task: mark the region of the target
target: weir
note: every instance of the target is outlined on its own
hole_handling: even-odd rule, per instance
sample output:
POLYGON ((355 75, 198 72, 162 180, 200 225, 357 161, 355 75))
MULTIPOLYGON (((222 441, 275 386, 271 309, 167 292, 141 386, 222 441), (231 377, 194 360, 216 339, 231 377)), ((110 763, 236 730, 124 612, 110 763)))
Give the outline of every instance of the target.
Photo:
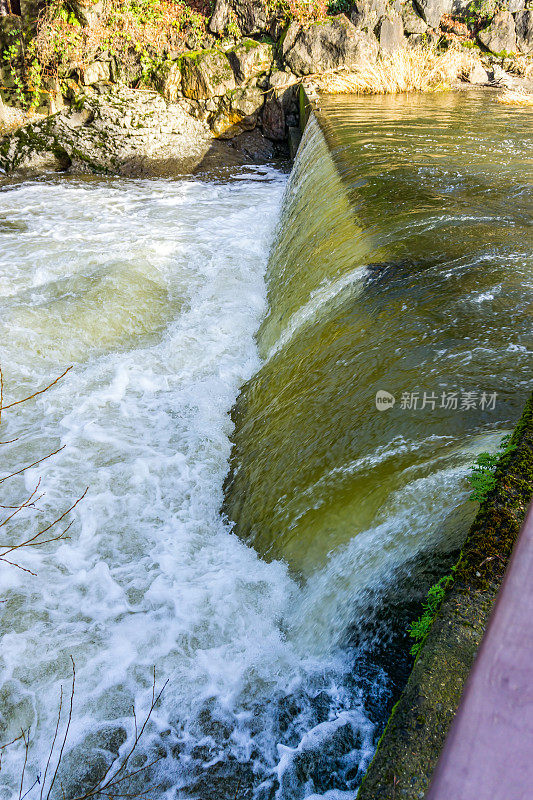
POLYGON ((526 149, 532 142, 527 116, 512 115, 486 95, 464 95, 352 98, 321 98, 309 119, 285 196, 281 219, 267 269, 268 313, 257 335, 263 365, 242 391, 233 412, 235 427, 224 509, 237 534, 267 559, 284 559, 303 588, 298 612, 308 620, 305 641, 310 650, 339 647, 352 653, 354 673, 368 676, 378 664, 388 690, 372 700, 372 680, 362 690, 364 704, 379 736, 389 707, 405 680, 409 664, 406 624, 427 588, 454 563, 476 511, 465 477, 479 452, 494 449, 518 419, 528 395, 532 255, 530 189, 533 176, 526 149), (374 400, 381 390, 394 397, 394 405, 379 411, 374 400))

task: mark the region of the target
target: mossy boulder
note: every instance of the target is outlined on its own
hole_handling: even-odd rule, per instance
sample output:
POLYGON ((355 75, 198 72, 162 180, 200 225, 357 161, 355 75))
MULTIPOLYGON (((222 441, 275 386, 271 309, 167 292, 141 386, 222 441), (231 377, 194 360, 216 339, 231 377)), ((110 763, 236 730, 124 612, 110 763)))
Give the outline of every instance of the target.
POLYGON ((236 78, 239 83, 243 83, 260 74, 269 71, 273 62, 273 49, 272 45, 264 42, 258 42, 252 39, 246 38, 225 53, 233 69, 236 78))
POLYGON ((180 66, 182 78, 182 90, 185 97, 195 100, 202 100, 222 96, 227 92, 236 88, 234 72, 226 55, 217 49, 209 49, 186 54, 180 60, 180 66))

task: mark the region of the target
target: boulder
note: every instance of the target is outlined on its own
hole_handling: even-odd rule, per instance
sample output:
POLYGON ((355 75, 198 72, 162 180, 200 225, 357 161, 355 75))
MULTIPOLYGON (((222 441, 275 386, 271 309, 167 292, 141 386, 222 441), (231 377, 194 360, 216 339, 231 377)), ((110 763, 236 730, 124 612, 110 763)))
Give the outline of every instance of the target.
POLYGON ((224 53, 214 49, 190 53, 183 56, 180 60, 180 65, 182 76, 182 89, 184 96, 196 100, 207 99, 214 96, 222 96, 228 91, 233 90, 236 86, 234 74, 228 59, 224 53))
POLYGON ((410 0, 402 7, 402 17, 405 33, 409 35, 414 34, 422 34, 426 32, 428 25, 416 11, 413 2, 410 0))
POLYGON ((208 24, 208 29, 213 33, 218 34, 222 34, 230 20, 232 9, 231 3, 227 0, 216 0, 212 14, 208 24))
POLYGON ((487 71, 479 61, 476 61, 469 71, 465 76, 465 79, 470 83, 474 85, 484 85, 489 83, 490 79, 489 75, 487 71))
POLYGON ((508 10, 511 14, 515 14, 519 12, 525 8, 525 0, 508 0, 507 5, 508 10))
POLYGON ((442 14, 450 14, 452 10, 453 0, 415 0, 416 5, 422 17, 431 28, 438 28, 442 14))
POLYGON ((82 85, 89 86, 101 82, 110 81, 110 67, 109 62, 96 61, 80 69, 80 78, 82 85))
POLYGON ((356 27, 362 28, 369 32, 374 32, 381 19, 386 15, 389 10, 388 3, 384 0, 357 0, 350 14, 350 19, 356 27))
POLYGON ((182 79, 181 67, 179 61, 166 60, 159 68, 156 72, 153 78, 153 84, 168 101, 175 103, 181 93, 182 79))
POLYGON ((221 34, 234 14, 239 28, 244 36, 268 31, 274 15, 265 0, 216 0, 213 12, 208 27, 211 32, 221 34))
POLYGON ((78 110, 69 109, 24 126, 15 132, 0 139, 0 169, 9 174, 34 175, 53 170, 66 170, 77 173, 119 174, 129 176, 169 175, 191 171, 202 159, 213 141, 206 125, 191 117, 180 104, 169 104, 155 91, 138 91, 122 87, 104 95, 78 98, 78 110))
POLYGON ((269 86, 273 91, 271 92, 278 100, 281 104, 285 114, 289 113, 296 103, 297 98, 298 80, 292 73, 278 70, 274 70, 271 74, 269 80, 269 86))
POLYGON ((270 139, 276 141, 280 141, 284 139, 286 135, 286 127, 285 114, 282 103, 274 93, 265 103, 262 116, 262 126, 264 135, 270 139))
POLYGON ((378 35, 381 53, 389 54, 404 46, 405 42, 403 22, 399 14, 396 14, 391 17, 385 16, 378 25, 378 35))
POLYGON ((251 86, 244 88, 240 87, 230 92, 222 98, 217 112, 211 122, 211 129, 216 138, 230 139, 246 131, 252 130, 256 126, 259 114, 264 102, 264 94, 256 87, 251 86))
POLYGON ((225 53, 232 67, 238 82, 242 83, 270 69, 273 61, 273 48, 270 44, 258 42, 252 39, 245 38, 234 47, 225 53))
POLYGON ((491 53, 498 54, 504 51, 509 52, 515 52, 517 49, 517 43, 514 17, 505 9, 501 9, 494 17, 491 23, 485 29, 478 31, 478 39, 491 53))
POLYGON ((326 71, 344 66, 353 68, 365 60, 375 61, 379 50, 378 43, 374 35, 357 28, 341 13, 333 18, 303 26, 292 23, 282 44, 282 51, 285 62, 294 74, 302 76, 326 71))
POLYGON ((104 11, 104 4, 103 0, 69 0, 69 4, 77 18, 83 25, 90 27, 96 23, 102 15, 104 11))
POLYGON ((272 14, 265 0, 233 0, 233 10, 237 19, 238 26, 244 35, 248 35, 260 33, 268 30, 271 22, 272 14))
POLYGON ((521 52, 525 54, 529 54, 533 53, 533 8, 528 8, 527 10, 523 10, 516 14, 515 20, 517 41, 518 47, 521 52))

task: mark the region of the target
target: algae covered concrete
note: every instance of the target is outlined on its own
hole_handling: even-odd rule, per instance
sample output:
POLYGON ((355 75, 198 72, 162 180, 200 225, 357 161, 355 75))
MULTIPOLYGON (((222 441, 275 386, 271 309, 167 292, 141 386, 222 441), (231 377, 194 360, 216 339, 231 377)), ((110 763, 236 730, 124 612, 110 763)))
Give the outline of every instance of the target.
POLYGON ((415 663, 407 684, 391 715, 374 757, 358 794, 358 800, 420 800, 425 794, 461 697, 462 691, 475 657, 501 584, 507 563, 533 493, 533 395, 527 403, 510 443, 516 447, 502 457, 496 472, 496 484, 479 510, 468 535, 457 566, 456 579, 442 605, 415 663))

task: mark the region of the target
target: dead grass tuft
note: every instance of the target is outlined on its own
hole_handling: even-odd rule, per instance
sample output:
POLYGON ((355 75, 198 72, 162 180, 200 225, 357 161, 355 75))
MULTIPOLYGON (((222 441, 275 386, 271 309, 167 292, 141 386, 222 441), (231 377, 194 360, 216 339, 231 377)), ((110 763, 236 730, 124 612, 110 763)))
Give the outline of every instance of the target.
POLYGON ((471 53, 456 49, 452 49, 440 54, 433 49, 422 48, 405 48, 380 58, 375 62, 367 61, 351 72, 345 69, 318 76, 315 80, 318 90, 327 94, 390 94, 414 91, 434 91, 446 88, 473 65, 476 59, 471 53))

